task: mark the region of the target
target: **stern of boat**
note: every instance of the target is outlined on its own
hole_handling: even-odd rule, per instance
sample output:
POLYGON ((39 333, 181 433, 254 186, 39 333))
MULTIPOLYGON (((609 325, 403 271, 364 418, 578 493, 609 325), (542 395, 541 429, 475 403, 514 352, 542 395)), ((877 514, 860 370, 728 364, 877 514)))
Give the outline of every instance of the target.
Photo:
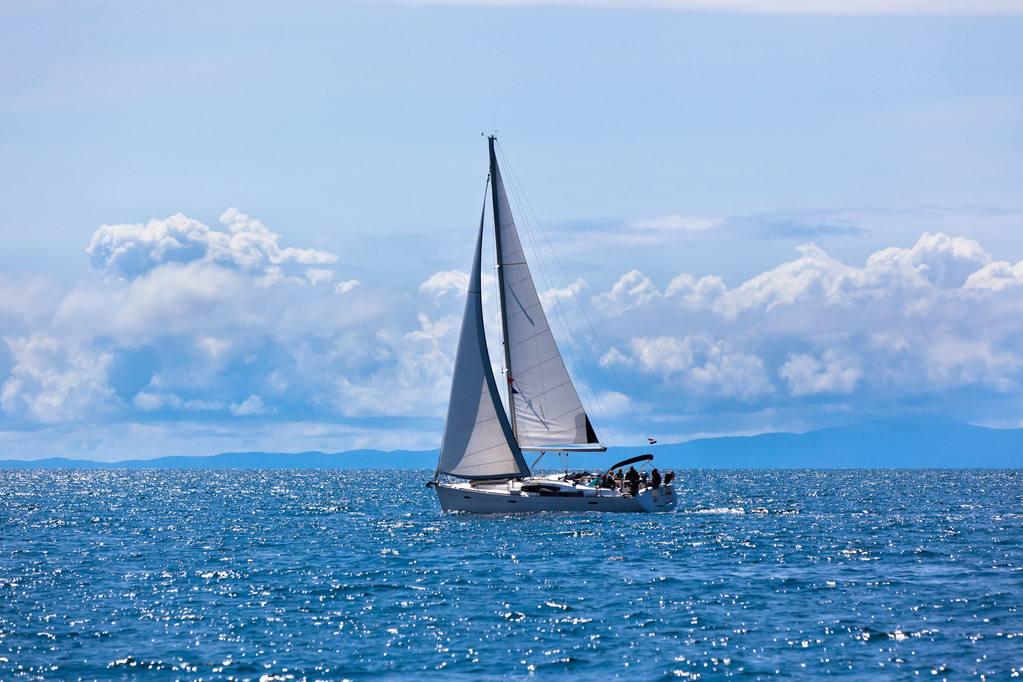
POLYGON ((673 485, 669 484, 654 488, 648 488, 644 490, 638 495, 637 500, 645 512, 660 512, 671 511, 676 507, 677 501, 677 495, 673 485))

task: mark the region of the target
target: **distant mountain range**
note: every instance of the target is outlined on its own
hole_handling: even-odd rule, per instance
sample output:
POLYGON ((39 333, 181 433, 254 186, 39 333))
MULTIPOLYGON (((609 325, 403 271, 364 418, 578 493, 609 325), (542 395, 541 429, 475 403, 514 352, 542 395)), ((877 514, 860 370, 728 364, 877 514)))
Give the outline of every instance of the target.
MULTIPOLYGON (((658 466, 666 468, 1023 468, 1023 429, 994 429, 959 423, 931 422, 872 422, 802 433, 769 433, 752 436, 708 438, 650 447, 625 447, 600 455, 573 455, 573 467, 605 468, 615 460, 643 452, 654 452, 658 466)), ((113 463, 64 458, 33 460, 0 460, 0 469, 90 469, 113 468, 138 469, 279 469, 286 468, 363 469, 434 469, 438 451, 400 451, 354 450, 334 453, 313 452, 291 453, 237 452, 206 456, 175 456, 144 460, 126 460, 113 463)), ((547 463, 553 465, 555 458, 551 456, 547 463)))

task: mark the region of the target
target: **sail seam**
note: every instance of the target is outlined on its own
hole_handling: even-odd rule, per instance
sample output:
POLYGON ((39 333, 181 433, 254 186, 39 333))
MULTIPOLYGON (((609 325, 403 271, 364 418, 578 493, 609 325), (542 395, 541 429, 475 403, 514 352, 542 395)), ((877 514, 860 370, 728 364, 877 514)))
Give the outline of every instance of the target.
POLYGON ((563 413, 550 418, 549 422, 553 422, 562 417, 572 413, 575 410, 570 410, 563 413))
MULTIPOLYGON (((529 367, 518 370, 519 374, 524 374, 537 368, 546 365, 560 358, 558 356, 551 356, 529 367)), ((569 379, 570 382, 570 376, 569 379)))
MULTIPOLYGON (((468 470, 485 468, 485 467, 502 462, 503 458, 497 458, 465 465, 457 468, 459 469, 468 470)), ((474 453, 475 454, 481 454, 478 452, 474 453)))
MULTIPOLYGON (((474 455, 498 448, 507 445, 504 443, 499 443, 494 445, 483 448, 472 450, 467 450, 466 454, 474 455)), ((466 467, 478 466, 483 463, 474 463, 465 465, 466 467)), ((494 460, 486 463, 493 463, 500 460, 494 460)))

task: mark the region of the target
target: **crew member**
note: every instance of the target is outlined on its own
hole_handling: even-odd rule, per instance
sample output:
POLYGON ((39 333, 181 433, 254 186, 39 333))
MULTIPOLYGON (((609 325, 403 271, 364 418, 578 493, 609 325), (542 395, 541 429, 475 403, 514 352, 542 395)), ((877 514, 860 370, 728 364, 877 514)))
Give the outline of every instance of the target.
POLYGON ((630 466, 630 468, 626 474, 625 478, 629 485, 629 491, 634 496, 638 495, 640 482, 640 477, 638 472, 634 467, 630 466))

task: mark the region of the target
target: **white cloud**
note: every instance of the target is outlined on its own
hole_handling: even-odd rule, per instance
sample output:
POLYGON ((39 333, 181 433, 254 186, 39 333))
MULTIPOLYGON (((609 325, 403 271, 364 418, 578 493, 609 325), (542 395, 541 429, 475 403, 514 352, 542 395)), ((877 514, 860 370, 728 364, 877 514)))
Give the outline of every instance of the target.
POLYGON ((559 6, 585 8, 619 8, 757 14, 833 15, 1023 15, 1023 4, 1017 0, 979 0, 972 2, 965 0, 406 0, 418 4, 497 6, 559 6))
POLYGON ((720 277, 712 275, 697 278, 687 273, 683 273, 672 279, 666 289, 665 295, 669 297, 676 297, 684 302, 687 306, 697 308, 706 307, 719 298, 728 288, 720 277))
POLYGON ((329 268, 320 268, 312 267, 305 270, 306 276, 311 284, 315 285, 329 283, 334 277, 334 270, 329 268))
POLYGON ((448 399, 453 361, 461 315, 447 315, 435 320, 420 313, 419 328, 396 337, 382 333, 377 335, 376 344, 381 353, 379 367, 372 371, 354 376, 342 376, 337 381, 338 395, 335 408, 345 416, 390 415, 419 415, 440 416, 448 399))
MULTIPOLYGON (((228 212, 219 231, 181 216, 124 230, 98 230, 93 253, 99 271, 67 288, 41 278, 0 278, 0 407, 4 419, 42 424, 85 424, 87 420, 186 419, 200 410, 223 430, 238 429, 227 416, 275 415, 274 421, 375 416, 429 417, 438 427, 447 399, 467 274, 456 270, 434 273, 412 292, 388 292, 339 277, 315 250, 281 248, 277 236, 246 215, 228 212)), ((559 335, 563 350, 579 353, 571 367, 596 361, 623 374, 632 401, 677 415, 684 413, 704 430, 732 428, 704 420, 725 410, 777 426, 780 411, 827 403, 830 409, 890 409, 905 395, 915 404, 946 400, 962 389, 962 405, 987 405, 978 395, 1014 396, 1023 385, 1023 265, 994 260, 976 241, 927 232, 913 244, 883 249, 857 264, 845 263, 811 243, 789 260, 730 287, 721 276, 680 273, 664 285, 636 269, 628 271, 607 290, 587 291, 604 347, 582 341, 570 348, 559 335)), ((623 415, 624 396, 610 387, 610 370, 597 370, 591 389, 603 411, 623 415)), ((582 279, 541 293, 547 308, 590 288, 582 279)), ((495 301, 485 304, 493 360, 500 365, 495 301)), ((485 300, 495 283, 489 273, 484 280, 485 300)))
POLYGON ((421 284, 419 288, 421 292, 439 298, 452 294, 458 297, 464 296, 468 288, 469 278, 468 273, 452 270, 436 272, 421 284))
POLYGON ((178 410, 197 411, 218 411, 224 409, 224 405, 221 401, 203 400, 185 400, 175 394, 139 391, 132 400, 132 404, 143 411, 148 412, 166 408, 178 410))
POLYGON ((726 351, 723 343, 718 342, 708 349, 704 364, 692 368, 686 375, 686 381, 701 392, 708 395, 745 400, 752 400, 774 392, 774 388, 767 376, 763 361, 755 355, 739 352, 726 351))
POLYGON ((616 347, 612 346, 609 350, 605 352, 599 360, 599 364, 604 367, 611 367, 615 365, 630 366, 634 364, 633 358, 623 353, 616 347))
MULTIPOLYGON (((688 307, 711 310, 722 317, 734 318, 750 311, 769 312, 777 307, 813 300, 831 304, 838 304, 895 296, 896 292, 910 289, 959 288, 976 272, 990 262, 990 256, 973 240, 941 234, 924 233, 911 248, 891 247, 876 252, 869 257, 864 267, 849 266, 833 258, 816 245, 809 244, 798 247, 799 257, 756 276, 730 290, 718 276, 694 277, 684 272, 670 281, 664 295, 676 298, 688 307)), ((602 295, 606 300, 627 300, 616 306, 618 310, 650 301, 661 293, 649 279, 637 271, 632 271, 619 280, 609 293, 602 295), (643 284, 635 292, 624 286, 626 279, 643 284)))
POLYGON ((595 412, 603 418, 609 419, 629 414, 632 410, 631 401, 627 395, 617 391, 603 391, 598 393, 594 396, 596 403, 594 406, 595 412))
POLYGON ((148 412, 154 410, 158 410, 166 405, 171 404, 179 403, 181 399, 176 396, 165 396, 155 393, 150 393, 146 391, 139 391, 132 400, 132 404, 139 409, 148 412))
POLYGON ((594 298, 595 305, 608 311, 621 312, 648 303, 661 295, 651 279, 638 270, 632 270, 625 274, 612 286, 611 290, 594 298))
POLYGON ((48 278, 34 274, 11 275, 0 272, 0 330, 8 333, 14 330, 35 329, 44 324, 51 317, 62 292, 59 286, 48 278))
POLYGON ((0 408, 11 414, 21 414, 43 423, 71 421, 99 412, 116 400, 113 392, 106 384, 107 374, 114 356, 110 352, 97 350, 75 340, 63 340, 45 335, 38 334, 21 338, 3 337, 16 363, 0 388, 0 408))
POLYGON ((249 396, 243 401, 239 403, 232 403, 230 406, 230 413, 236 416, 248 416, 265 414, 271 411, 264 403, 261 397, 253 394, 249 396))
POLYGON ((1002 392, 1019 388, 1019 375, 1023 362, 1023 356, 1018 349, 995 348, 990 340, 943 334, 927 343, 923 349, 926 375, 934 386, 943 387, 985 385, 1002 392))
POLYGON ((644 372, 661 376, 666 380, 703 395, 750 400, 773 392, 774 388, 767 376, 763 362, 758 356, 729 349, 726 343, 704 336, 687 336, 683 338, 662 336, 658 337, 639 337, 631 340, 633 358, 644 372))
POLYGON ((335 264, 338 257, 325 251, 290 247, 280 248, 279 237, 258 220, 232 208, 224 212, 219 219, 228 231, 215 230, 201 222, 178 213, 165 219, 154 219, 147 223, 103 225, 94 234, 86 251, 94 267, 127 278, 135 277, 163 264, 200 262, 213 263, 260 275, 271 281, 287 276, 304 276, 314 283, 329 278, 333 270, 321 266, 335 264))
POLYGON ((548 289, 539 293, 540 300, 545 309, 550 312, 551 306, 558 305, 563 301, 576 299, 583 290, 587 288, 587 283, 582 279, 578 279, 565 287, 548 289))
POLYGON ((216 360, 221 358, 231 351, 234 344, 232 340, 228 339, 209 336, 201 336, 196 340, 196 345, 201 351, 204 354, 211 359, 216 360))
POLYGON ((644 371, 669 374, 690 368, 694 361, 694 353, 692 347, 692 337, 687 337, 683 339, 667 336, 653 338, 643 337, 632 339, 631 344, 634 357, 644 371))
POLYGON ((371 347, 373 331, 399 325, 408 308, 380 291, 361 291, 356 280, 318 287, 333 278, 322 274, 333 256, 316 250, 278 247, 278 238, 261 223, 237 211, 227 211, 222 218, 226 230, 216 231, 184 216, 132 226, 106 226, 96 231, 89 251, 105 277, 91 277, 64 289, 35 278, 25 278, 21 286, 0 276, 0 293, 11 293, 0 302, 0 316, 7 336, 0 348, 0 378, 3 413, 43 422, 67 421, 102 414, 113 420, 131 412, 232 410, 238 414, 268 413, 250 396, 275 395, 294 405, 327 405, 337 398, 336 377, 358 375, 363 369, 353 364, 354 355, 331 349, 371 347), (285 274, 294 265, 299 276, 285 274), (344 304, 336 298, 343 289, 344 304), (310 276, 300 274, 308 265, 310 276))
POLYGON ((862 377, 862 372, 854 358, 842 354, 830 349, 825 351, 820 359, 812 355, 802 353, 788 354, 786 362, 779 368, 779 376, 787 381, 791 393, 796 396, 830 393, 846 394, 852 392, 862 377))
POLYGON ((924 233, 912 248, 889 247, 870 255, 864 271, 868 278, 871 273, 901 274, 907 279, 917 276, 937 286, 946 287, 961 287, 971 274, 990 262, 991 258, 976 241, 960 237, 954 238, 941 233, 924 233))
POLYGON ((348 293, 361 286, 361 282, 355 278, 338 283, 335 288, 335 289, 338 294, 343 295, 348 293))
POLYGON ((646 230, 660 232, 703 232, 723 225, 725 221, 719 218, 710 218, 671 214, 650 218, 639 218, 628 221, 627 226, 635 230, 646 230))
POLYGON ((311 334, 330 335, 384 315, 387 307, 380 292, 357 292, 357 286, 345 293, 344 305, 339 305, 335 288, 312 286, 304 280, 289 278, 269 282, 262 275, 250 274, 204 261, 187 263, 168 263, 152 269, 130 280, 84 281, 68 292, 60 302, 50 324, 65 333, 111 336, 126 344, 136 345, 163 336, 215 337, 224 340, 234 340, 236 349, 244 347, 239 341, 251 335, 298 339, 311 334))
POLYGON ((130 281, 86 282, 75 288, 64 297, 52 321, 56 327, 99 336, 108 334, 124 338, 146 339, 156 335, 185 334, 198 336, 210 334, 229 336, 248 326, 241 317, 248 317, 252 322, 259 317, 257 308, 253 317, 238 315, 241 310, 246 310, 257 286, 252 278, 242 273, 205 262, 171 263, 146 271, 130 281))
MULTIPOLYGON (((974 240, 926 232, 912 246, 884 248, 869 256, 861 267, 843 263, 813 244, 800 247, 797 257, 730 288, 717 276, 696 277, 684 272, 670 281, 663 294, 651 279, 636 270, 625 274, 609 291, 594 298, 605 319, 601 329, 630 330, 632 339, 623 344, 619 337, 600 361, 663 376, 673 386, 683 374, 689 386, 728 384, 725 370, 743 366, 749 375, 747 397, 768 394, 769 375, 784 380, 790 396, 840 395, 868 401, 868 396, 939 395, 973 386, 1001 393, 1016 391, 1023 381, 1023 299, 1017 294, 1023 281, 1023 265, 996 261, 974 240), (721 344, 721 359, 713 358, 705 343, 721 344), (757 368, 758 361, 766 368, 762 380, 757 368), (617 349, 629 346, 628 355, 617 349)), ((735 382, 724 393, 744 395, 735 382)))
POLYGON ((989 264, 969 275, 965 283, 964 288, 983 289, 998 291, 1008 287, 1023 286, 1023 261, 1013 265, 1005 261, 996 261, 989 264))

